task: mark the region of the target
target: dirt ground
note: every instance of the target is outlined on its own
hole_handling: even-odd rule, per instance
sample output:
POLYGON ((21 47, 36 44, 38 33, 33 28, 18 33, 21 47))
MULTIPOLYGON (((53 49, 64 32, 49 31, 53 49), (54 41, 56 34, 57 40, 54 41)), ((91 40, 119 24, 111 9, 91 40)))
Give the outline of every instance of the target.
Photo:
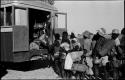
POLYGON ((19 79, 17 80, 22 79, 60 79, 56 73, 54 72, 52 68, 40 68, 40 69, 29 71, 23 71, 11 70, 7 70, 8 72, 6 75, 1 78, 2 80, 11 79, 19 79))

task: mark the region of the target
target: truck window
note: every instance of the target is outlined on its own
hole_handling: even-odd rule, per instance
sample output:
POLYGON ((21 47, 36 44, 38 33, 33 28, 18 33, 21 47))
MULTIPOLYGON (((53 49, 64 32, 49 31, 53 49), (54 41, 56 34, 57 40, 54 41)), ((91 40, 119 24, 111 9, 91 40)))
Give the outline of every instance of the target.
POLYGON ((4 8, 0 8, 0 26, 4 26, 4 8))
POLYGON ((22 25, 27 26, 27 14, 26 9, 19 8, 15 8, 15 25, 22 25))
POLYGON ((6 7, 6 26, 12 26, 12 7, 6 7))

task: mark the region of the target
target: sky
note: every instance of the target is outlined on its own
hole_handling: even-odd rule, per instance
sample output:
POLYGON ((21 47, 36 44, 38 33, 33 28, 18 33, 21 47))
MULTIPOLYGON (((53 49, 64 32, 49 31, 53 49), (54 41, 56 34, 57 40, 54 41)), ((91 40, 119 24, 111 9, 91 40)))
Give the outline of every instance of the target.
MULTIPOLYGON (((98 29, 103 27, 104 28, 105 28, 107 33, 111 33, 112 29, 117 29, 121 30, 124 26, 124 2, 123 0, 121 1, 55 1, 55 7, 59 10, 57 11, 67 13, 67 28, 69 33, 74 32, 76 34, 80 34, 86 30, 87 30, 93 33, 96 33, 96 29, 97 31, 98 29)), ((59 17, 58 25, 59 27, 63 27, 66 25, 63 25, 65 20, 63 16, 61 20, 61 17, 59 17)))

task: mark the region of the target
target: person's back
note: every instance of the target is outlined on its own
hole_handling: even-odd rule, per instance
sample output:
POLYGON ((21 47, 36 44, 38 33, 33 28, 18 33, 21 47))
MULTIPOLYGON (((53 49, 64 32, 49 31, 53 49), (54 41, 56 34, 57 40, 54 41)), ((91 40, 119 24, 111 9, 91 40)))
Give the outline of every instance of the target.
POLYGON ((96 43, 95 46, 93 50, 93 54, 96 56, 100 57, 102 56, 98 53, 102 50, 102 47, 105 43, 106 39, 105 38, 100 36, 100 37, 97 41, 96 39, 96 43))

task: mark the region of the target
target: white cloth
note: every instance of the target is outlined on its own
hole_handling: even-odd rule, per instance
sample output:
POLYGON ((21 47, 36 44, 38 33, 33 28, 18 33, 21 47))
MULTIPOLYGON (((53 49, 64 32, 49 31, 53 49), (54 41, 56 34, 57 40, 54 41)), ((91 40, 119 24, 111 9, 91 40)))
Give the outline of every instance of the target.
POLYGON ((71 52, 70 54, 73 61, 74 61, 78 58, 79 58, 83 55, 83 51, 74 51, 76 52, 71 52))
POLYGON ((115 40, 116 47, 117 46, 121 45, 120 44, 120 41, 117 37, 115 40))
POLYGON ((88 66, 91 68, 93 67, 93 59, 90 57, 86 57, 86 61, 88 66))
POLYGON ((66 51, 70 50, 70 45, 67 43, 63 43, 59 46, 65 49, 66 51))
POLYGON ((48 37, 44 34, 40 36, 39 39, 41 41, 46 44, 47 43, 45 39, 46 38, 48 37))
POLYGON ((74 39, 70 39, 71 45, 71 49, 75 48, 75 46, 78 46, 80 49, 81 45, 77 38, 72 38, 74 39), (74 43, 71 42, 74 41, 74 43))
POLYGON ((92 68, 88 68, 86 71, 87 74, 89 75, 93 75, 94 74, 92 68))
POLYGON ((98 64, 103 64, 101 65, 106 66, 106 63, 109 62, 108 57, 109 56, 103 56, 105 57, 101 57, 99 60, 97 56, 95 63, 98 64))
POLYGON ((33 42, 31 42, 30 45, 30 50, 34 49, 39 50, 39 45, 37 43, 33 42))
POLYGON ((105 66, 108 61, 109 63, 108 56, 104 56, 103 58, 102 56, 102 65, 105 66))
POLYGON ((69 70, 71 70, 73 62, 72 58, 71 57, 70 53, 68 53, 66 57, 65 62, 64 69, 69 70))

